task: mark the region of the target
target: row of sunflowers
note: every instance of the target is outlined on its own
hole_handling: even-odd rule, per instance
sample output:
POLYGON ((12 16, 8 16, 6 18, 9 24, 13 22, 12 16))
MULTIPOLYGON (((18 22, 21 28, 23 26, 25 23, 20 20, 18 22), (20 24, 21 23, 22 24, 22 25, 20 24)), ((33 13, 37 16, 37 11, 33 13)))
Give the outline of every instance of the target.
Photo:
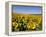
POLYGON ((42 30, 42 18, 41 14, 20 14, 12 13, 12 29, 13 33, 15 31, 38 31, 42 30))

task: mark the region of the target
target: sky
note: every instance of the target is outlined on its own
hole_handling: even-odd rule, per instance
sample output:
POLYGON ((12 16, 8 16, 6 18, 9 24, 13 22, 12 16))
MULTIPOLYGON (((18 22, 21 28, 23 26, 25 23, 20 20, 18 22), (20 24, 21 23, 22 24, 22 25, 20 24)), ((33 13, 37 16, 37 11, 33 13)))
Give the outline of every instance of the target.
POLYGON ((40 6, 26 6, 16 5, 12 5, 12 12, 20 13, 29 14, 41 14, 42 7, 40 6))

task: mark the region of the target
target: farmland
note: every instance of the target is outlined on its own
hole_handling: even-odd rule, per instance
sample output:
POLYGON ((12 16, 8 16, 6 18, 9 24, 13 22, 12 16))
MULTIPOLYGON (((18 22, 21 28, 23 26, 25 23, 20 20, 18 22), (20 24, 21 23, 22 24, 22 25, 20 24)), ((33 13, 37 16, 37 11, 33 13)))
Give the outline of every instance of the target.
POLYGON ((42 14, 24 14, 12 13, 12 29, 13 33, 15 31, 41 31, 42 29, 42 14))

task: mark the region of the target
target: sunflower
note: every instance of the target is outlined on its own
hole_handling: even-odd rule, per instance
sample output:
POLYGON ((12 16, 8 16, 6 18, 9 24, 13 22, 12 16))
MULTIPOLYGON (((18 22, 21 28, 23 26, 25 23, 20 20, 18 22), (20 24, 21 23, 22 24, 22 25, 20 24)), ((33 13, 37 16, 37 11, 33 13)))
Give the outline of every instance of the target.
POLYGON ((27 28, 30 30, 31 29, 35 29, 36 28, 36 24, 32 22, 30 22, 27 24, 27 28))
POLYGON ((16 28, 17 30, 18 24, 15 20, 15 22, 13 22, 13 26, 15 26, 15 30, 16 28))
POLYGON ((34 18, 33 17, 32 22, 33 22, 37 24, 38 25, 41 21, 41 17, 38 16, 34 18))

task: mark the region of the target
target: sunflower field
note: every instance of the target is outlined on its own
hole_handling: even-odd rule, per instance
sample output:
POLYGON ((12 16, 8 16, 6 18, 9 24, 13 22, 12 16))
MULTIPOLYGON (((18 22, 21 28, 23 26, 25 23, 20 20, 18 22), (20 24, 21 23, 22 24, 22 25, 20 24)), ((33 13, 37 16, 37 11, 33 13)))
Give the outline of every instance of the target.
POLYGON ((41 31, 42 29, 42 14, 22 14, 12 13, 12 30, 13 32, 17 31, 15 32, 20 31, 41 31))

